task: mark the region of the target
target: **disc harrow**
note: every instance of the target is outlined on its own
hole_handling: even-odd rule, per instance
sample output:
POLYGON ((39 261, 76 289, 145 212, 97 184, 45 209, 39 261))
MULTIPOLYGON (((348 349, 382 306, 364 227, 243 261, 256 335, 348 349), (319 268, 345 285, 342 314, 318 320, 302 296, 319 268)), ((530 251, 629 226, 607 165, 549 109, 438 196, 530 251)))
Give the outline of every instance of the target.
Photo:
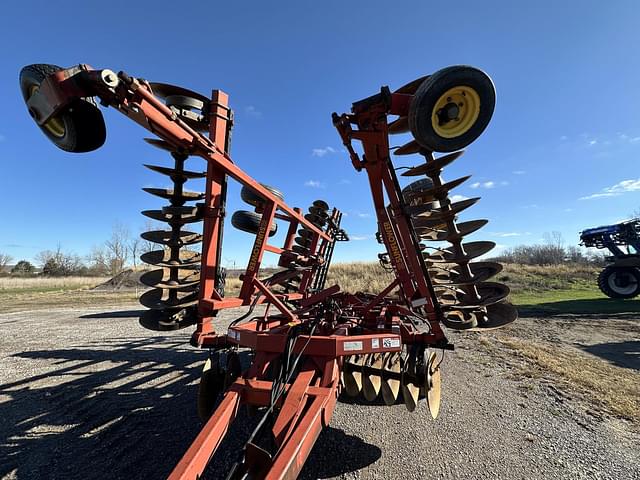
POLYGON ((186 89, 82 64, 68 69, 50 65, 30 65, 21 71, 20 86, 31 117, 54 145, 71 152, 88 152, 103 145, 105 125, 97 105, 110 106, 159 137, 146 142, 172 155, 170 166, 146 165, 153 171, 171 179, 171 187, 143 189, 169 204, 142 214, 168 227, 145 232, 141 236, 159 247, 140 256, 152 268, 140 277, 149 288, 139 300, 148 310, 139 318, 142 325, 157 331, 196 325, 190 342, 209 351, 198 386, 197 411, 204 424, 201 431, 168 478, 199 480, 242 406, 259 420, 225 478, 230 479, 296 479, 322 428, 328 425, 341 392, 391 406, 401 401, 410 412, 425 405, 434 419, 440 412, 442 364, 445 350, 454 350, 443 329, 483 330, 505 326, 518 318, 516 309, 506 301, 510 289, 491 280, 502 268, 498 263, 480 260, 495 244, 467 239, 486 224, 487 220, 458 221, 458 216, 478 201, 477 197, 453 203, 448 193, 465 182, 468 176, 444 182, 441 171, 484 131, 493 113, 496 92, 487 74, 470 66, 452 66, 410 82, 394 91, 382 86, 380 92, 352 104, 351 112, 331 116, 356 171, 367 174, 377 221, 376 240, 385 247, 379 261, 394 277, 380 293, 343 293, 338 285, 325 286, 336 242, 349 240, 341 225, 343 213, 323 200, 314 200, 306 212, 285 204, 283 193, 250 177, 231 159, 230 144, 233 116, 226 93, 214 89, 210 98, 186 89), (233 212, 230 225, 255 237, 237 296, 225 295, 225 271, 221 263, 228 179, 241 183, 240 197, 250 208, 233 212), (420 163, 401 174, 408 177, 424 176, 402 188, 391 155, 421 155, 420 163), (226 331, 215 332, 212 320, 220 310, 245 306, 245 312, 230 323, 226 331), (276 254, 279 270, 266 274, 261 269, 264 254, 276 254), (390 147, 389 135, 410 134, 413 138, 396 149, 390 147), (191 156, 206 161, 206 171, 184 168, 191 156), (204 178, 205 192, 187 190, 186 182, 204 178), (286 229, 282 246, 274 245, 279 233, 286 229), (241 362, 241 351, 247 352, 248 364, 241 362))

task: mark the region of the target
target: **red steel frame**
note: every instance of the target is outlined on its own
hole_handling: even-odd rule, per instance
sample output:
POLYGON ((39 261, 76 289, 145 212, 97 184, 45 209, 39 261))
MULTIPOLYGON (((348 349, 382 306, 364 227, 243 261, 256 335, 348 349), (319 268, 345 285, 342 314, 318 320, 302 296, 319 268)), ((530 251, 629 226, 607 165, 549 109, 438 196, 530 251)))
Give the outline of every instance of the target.
POLYGON ((412 96, 395 94, 379 95, 355 104, 352 114, 333 117, 357 171, 365 169, 368 175, 380 231, 397 278, 377 296, 344 294, 336 285, 310 295, 308 288, 312 273, 306 271, 298 293, 276 294, 257 277, 264 252, 282 253, 292 245, 297 228, 301 226, 313 232, 312 251, 324 250, 332 238, 303 217, 300 210, 291 208, 239 168, 229 156, 229 139, 231 116, 227 94, 218 90, 212 91, 209 138, 198 133, 155 96, 147 83, 127 75, 81 65, 55 74, 45 80, 28 102, 31 113, 40 125, 61 110, 75 97, 98 96, 104 104, 112 106, 180 151, 207 160, 206 192, 198 325, 192 339, 195 344, 214 349, 244 347, 256 353, 253 363, 225 392, 221 402, 170 476, 174 480, 199 478, 236 416, 241 404, 265 407, 270 405, 273 382, 269 379, 268 366, 282 355, 293 333, 293 354, 304 354, 301 368, 285 387, 274 408, 279 411, 271 430, 278 450, 273 456, 248 443, 243 466, 260 478, 275 479, 294 478, 298 475, 322 428, 329 424, 340 390, 340 374, 345 356, 372 353, 399 352, 404 344, 450 347, 439 325, 441 313, 404 204, 389 155, 387 114, 405 114, 412 96), (224 199, 227 175, 250 188, 266 200, 261 221, 238 298, 223 298, 216 290, 216 273, 219 262, 224 213, 224 199), (269 304, 264 314, 221 333, 214 333, 211 320, 219 309, 248 305, 253 302, 269 304), (290 223, 283 249, 269 244, 267 232, 275 218, 290 223), (425 317, 431 328, 426 332, 417 331, 405 317, 425 317), (362 141, 365 161, 360 159, 351 144, 352 140, 362 141), (325 308, 329 301, 340 304, 340 312, 325 308), (400 301, 388 297, 397 287, 400 291, 400 301), (278 314, 268 314, 270 304, 277 308, 278 314), (297 302, 292 310, 285 302, 297 302))

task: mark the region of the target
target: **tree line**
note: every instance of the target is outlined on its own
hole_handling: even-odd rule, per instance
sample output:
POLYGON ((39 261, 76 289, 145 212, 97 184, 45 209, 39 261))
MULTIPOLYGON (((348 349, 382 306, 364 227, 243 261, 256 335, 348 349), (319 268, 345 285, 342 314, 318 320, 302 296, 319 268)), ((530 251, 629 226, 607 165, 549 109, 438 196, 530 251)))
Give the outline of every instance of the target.
MULTIPOLYGON (((38 271, 37 266, 41 267, 39 274, 47 276, 96 276, 115 275, 121 272, 130 265, 137 268, 139 255, 158 248, 158 246, 137 236, 132 236, 126 226, 118 223, 113 226, 110 238, 102 244, 93 246, 89 255, 83 256, 63 250, 59 244, 55 250, 45 250, 38 253, 34 259, 36 265, 26 259, 21 259, 8 271, 12 275, 35 275, 38 271)), ((4 272, 14 259, 10 255, 0 252, 0 273, 4 272)), ((148 225, 144 228, 148 230, 153 229, 153 225, 148 225)))

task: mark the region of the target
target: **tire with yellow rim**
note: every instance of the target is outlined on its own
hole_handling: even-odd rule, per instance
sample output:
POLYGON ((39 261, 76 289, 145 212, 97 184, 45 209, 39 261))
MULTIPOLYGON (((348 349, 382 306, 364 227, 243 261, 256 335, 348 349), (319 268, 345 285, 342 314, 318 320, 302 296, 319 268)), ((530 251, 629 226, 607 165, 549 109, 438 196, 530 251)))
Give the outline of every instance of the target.
MULTIPOLYGON (((40 126, 45 135, 57 146, 63 150, 71 152, 89 152, 102 146, 106 138, 106 131, 103 117, 92 97, 75 99, 62 111, 40 126)), ((35 93, 46 78, 56 72, 63 69, 59 66, 47 64, 34 64, 26 66, 21 70, 19 79, 21 91, 25 102, 35 93)))
POLYGON ((417 90, 410 106, 408 118, 410 129, 416 141, 424 148, 436 152, 450 152, 466 147, 482 134, 492 117, 495 105, 495 89, 491 78, 484 72, 474 67, 460 65, 445 68, 428 77, 417 90))

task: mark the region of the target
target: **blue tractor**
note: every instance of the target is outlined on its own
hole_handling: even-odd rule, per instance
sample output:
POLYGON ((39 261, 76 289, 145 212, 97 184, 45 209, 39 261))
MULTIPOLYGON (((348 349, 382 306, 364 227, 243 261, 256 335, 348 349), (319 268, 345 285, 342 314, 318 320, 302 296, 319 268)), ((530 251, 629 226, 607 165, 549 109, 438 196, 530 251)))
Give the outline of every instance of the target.
POLYGON ((625 299, 632 298, 640 294, 640 217, 617 224, 592 228, 582 231, 580 235, 581 245, 602 249, 607 248, 613 255, 604 258, 611 263, 605 267, 598 277, 598 285, 601 291, 610 298, 619 298, 625 299))

